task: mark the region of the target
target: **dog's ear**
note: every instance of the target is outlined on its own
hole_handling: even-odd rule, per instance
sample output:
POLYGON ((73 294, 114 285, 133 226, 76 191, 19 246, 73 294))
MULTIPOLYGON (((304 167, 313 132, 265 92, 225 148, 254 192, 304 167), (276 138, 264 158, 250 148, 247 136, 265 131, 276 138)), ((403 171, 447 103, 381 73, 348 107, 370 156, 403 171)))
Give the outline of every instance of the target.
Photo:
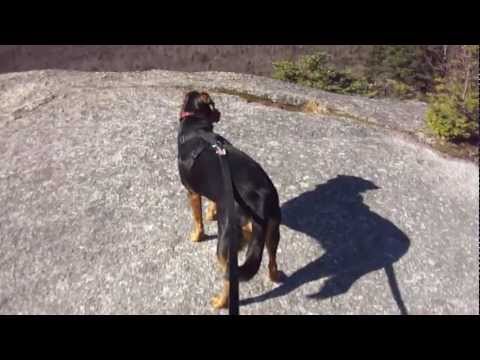
POLYGON ((185 94, 182 106, 182 111, 191 111, 198 110, 198 100, 200 96, 200 93, 196 91, 190 91, 185 94))
POLYGON ((204 91, 200 93, 199 99, 199 103, 202 109, 201 111, 205 113, 210 120, 211 121, 215 123, 219 121, 220 119, 220 112, 215 108, 215 104, 212 99, 207 92, 204 91))
POLYGON ((208 105, 212 103, 212 101, 208 93, 206 92, 201 92, 200 95, 200 101, 203 103, 208 105))

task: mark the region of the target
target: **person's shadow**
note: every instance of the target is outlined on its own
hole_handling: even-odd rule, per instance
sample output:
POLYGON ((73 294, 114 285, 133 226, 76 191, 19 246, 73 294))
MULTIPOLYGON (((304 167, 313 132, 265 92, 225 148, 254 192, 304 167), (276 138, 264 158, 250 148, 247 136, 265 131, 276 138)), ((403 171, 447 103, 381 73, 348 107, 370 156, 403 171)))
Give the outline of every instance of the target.
POLYGON ((306 192, 284 203, 282 207, 282 223, 292 229, 304 233, 317 241, 325 251, 323 255, 293 273, 278 287, 262 295, 241 301, 241 306, 285 295, 306 283, 327 277, 324 285, 318 292, 307 296, 314 299, 324 299, 346 293, 357 279, 368 273, 383 268, 386 273, 392 294, 402 314, 407 314, 407 309, 402 299, 392 264, 407 252, 410 244, 408 237, 392 223, 369 209, 363 202, 361 193, 379 188, 372 182, 358 177, 341 175, 318 186, 314 190, 306 192))

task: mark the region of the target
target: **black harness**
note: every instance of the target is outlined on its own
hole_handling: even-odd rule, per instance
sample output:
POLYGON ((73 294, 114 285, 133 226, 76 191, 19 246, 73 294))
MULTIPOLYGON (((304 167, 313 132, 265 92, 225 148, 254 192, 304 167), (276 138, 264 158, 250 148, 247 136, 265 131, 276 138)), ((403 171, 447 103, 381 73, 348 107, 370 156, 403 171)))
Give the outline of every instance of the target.
POLYGON ((203 143, 192 151, 188 159, 185 160, 188 168, 191 169, 195 161, 200 155, 203 151, 210 147, 213 148, 218 155, 222 156, 226 155, 226 151, 225 146, 232 146, 226 139, 219 135, 209 131, 201 129, 189 132, 187 135, 182 135, 178 138, 181 145, 193 139, 197 139, 199 138, 203 139, 207 143, 203 143))
MULTIPOLYGON (((215 152, 219 157, 220 165, 224 182, 224 192, 226 199, 226 208, 227 218, 236 223, 229 226, 233 229, 238 222, 236 219, 236 214, 234 206, 234 193, 230 167, 228 161, 227 148, 232 146, 226 139, 215 133, 203 129, 199 129, 179 137, 179 143, 183 144, 195 138, 200 138, 205 141, 202 145, 197 147, 185 161, 186 165, 190 170, 196 160, 202 152, 208 148, 213 148, 215 152)), ((228 259, 229 263, 229 315, 239 315, 239 292, 238 269, 238 250, 237 238, 240 234, 231 234, 228 259)))

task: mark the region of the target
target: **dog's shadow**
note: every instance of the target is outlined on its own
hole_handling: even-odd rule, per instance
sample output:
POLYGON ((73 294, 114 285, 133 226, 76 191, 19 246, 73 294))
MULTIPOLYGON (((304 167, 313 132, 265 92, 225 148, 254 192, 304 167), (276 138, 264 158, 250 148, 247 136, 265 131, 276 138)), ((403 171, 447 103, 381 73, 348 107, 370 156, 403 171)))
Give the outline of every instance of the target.
POLYGON ((410 244, 408 237, 392 223, 369 209, 363 202, 362 193, 368 190, 379 189, 373 182, 358 177, 341 175, 284 203, 282 207, 282 224, 294 230, 302 232, 319 243, 324 250, 324 254, 293 273, 278 287, 262 295, 240 301, 243 305, 283 296, 305 284, 323 278, 327 278, 324 284, 319 291, 307 297, 315 299, 324 299, 346 293, 357 280, 367 273, 381 269, 385 270, 392 294, 402 314, 407 314, 407 310, 403 301, 392 265, 407 252, 410 244))

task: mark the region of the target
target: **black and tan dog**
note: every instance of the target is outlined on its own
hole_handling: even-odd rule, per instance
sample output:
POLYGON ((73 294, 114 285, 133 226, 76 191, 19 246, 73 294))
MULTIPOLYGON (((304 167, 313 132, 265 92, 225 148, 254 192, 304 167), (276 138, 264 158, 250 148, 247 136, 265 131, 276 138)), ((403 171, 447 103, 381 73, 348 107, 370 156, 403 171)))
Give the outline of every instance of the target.
POLYGON ((220 120, 220 114, 209 95, 204 92, 190 91, 185 96, 180 115, 180 123, 178 135, 178 164, 181 181, 188 191, 188 196, 193 212, 195 226, 190 239, 195 242, 199 241, 205 236, 202 218, 202 195, 210 200, 206 220, 218 220, 217 258, 225 274, 223 291, 211 301, 215 308, 227 307, 229 299, 228 255, 229 249, 228 228, 234 226, 241 227, 243 238, 240 242, 240 247, 247 246, 245 262, 238 269, 238 281, 249 281, 258 271, 261 263, 264 246, 266 245, 269 257, 269 276, 272 281, 278 282, 283 275, 277 270, 276 253, 280 237, 279 228, 281 217, 278 194, 272 182, 260 165, 247 155, 234 147, 228 141, 213 133, 213 124, 220 120), (228 160, 233 188, 235 216, 233 221, 228 218, 227 203, 228 196, 225 191, 219 157, 211 146, 200 133, 207 134, 223 140, 228 154, 228 160))

